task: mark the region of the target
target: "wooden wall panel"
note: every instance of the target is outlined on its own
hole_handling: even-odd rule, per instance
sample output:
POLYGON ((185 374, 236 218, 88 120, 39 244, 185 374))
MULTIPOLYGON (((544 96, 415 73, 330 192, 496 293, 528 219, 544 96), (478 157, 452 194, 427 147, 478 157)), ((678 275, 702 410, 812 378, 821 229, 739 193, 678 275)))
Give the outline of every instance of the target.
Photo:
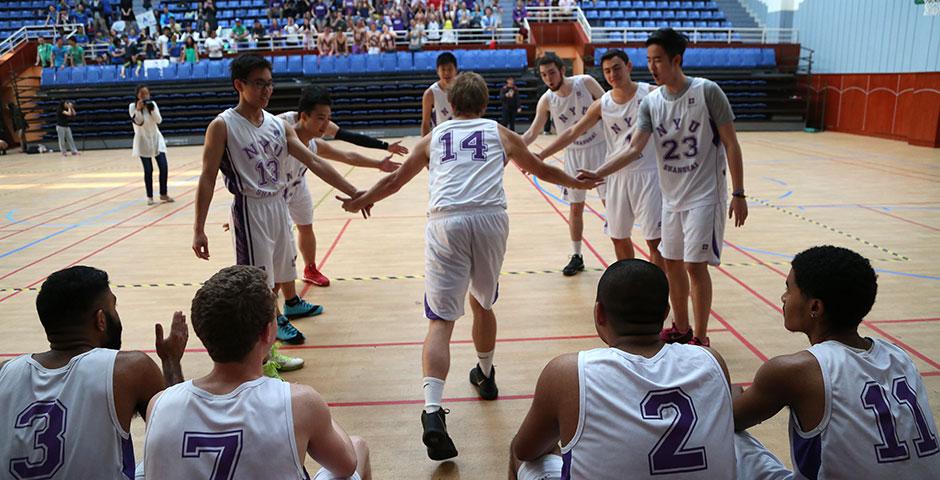
POLYGON ((829 130, 903 140, 914 145, 940 147, 940 72, 919 73, 865 74, 822 74, 813 76, 810 88, 821 98, 825 99, 825 127, 829 130))

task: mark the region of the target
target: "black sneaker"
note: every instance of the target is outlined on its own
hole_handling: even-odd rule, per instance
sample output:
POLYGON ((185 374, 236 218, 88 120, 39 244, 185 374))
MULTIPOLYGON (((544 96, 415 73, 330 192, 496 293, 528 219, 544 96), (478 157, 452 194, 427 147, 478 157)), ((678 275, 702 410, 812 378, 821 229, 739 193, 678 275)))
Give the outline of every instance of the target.
POLYGON ((571 256, 569 263, 563 268, 563 275, 568 276, 572 276, 585 269, 582 255, 578 254, 575 254, 571 256))
POLYGON ((450 412, 443 409, 440 409, 432 413, 422 411, 421 420, 423 431, 422 441, 426 445, 428 457, 433 460, 446 460, 457 456, 458 453, 452 440, 447 433, 445 415, 450 412))
POLYGON ((484 400, 495 400, 498 396, 498 388, 495 381, 495 367, 491 367, 491 372, 489 377, 486 377, 483 373, 478 363, 469 373, 469 379, 471 384, 477 389, 479 397, 484 400))

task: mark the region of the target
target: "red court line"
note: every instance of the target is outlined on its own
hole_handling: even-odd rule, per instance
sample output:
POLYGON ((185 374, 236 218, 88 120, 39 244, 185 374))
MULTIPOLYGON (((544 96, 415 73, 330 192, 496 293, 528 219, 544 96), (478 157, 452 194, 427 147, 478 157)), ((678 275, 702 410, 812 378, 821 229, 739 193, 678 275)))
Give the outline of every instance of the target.
POLYGON ((779 275, 785 278, 789 275, 771 265, 763 261, 763 260, 744 250, 729 241, 725 240, 724 239, 724 243, 740 253, 773 271, 779 275))
POLYGON ((873 324, 901 323, 920 323, 933 322, 940 321, 940 318, 918 318, 916 319, 902 319, 880 320, 867 320, 866 323, 873 324))
POLYGON ((868 322, 862 321, 863 324, 883 337, 903 348, 913 355, 924 361, 936 369, 940 370, 940 363, 935 361, 911 347, 896 337, 889 334, 880 328, 868 322))
MULTIPOLYGON (((327 402, 328 406, 333 407, 354 407, 377 406, 423 405, 426 401, 423 399, 412 399, 410 400, 365 401, 353 402, 327 402)), ((482 402, 487 401, 476 397, 457 397, 453 398, 444 398, 442 402, 450 403, 473 402, 482 402)), ((521 395, 501 395, 498 399, 502 401, 513 400, 526 400, 534 398, 534 394, 525 394, 521 395)))
MULTIPOLYGON (((58 216, 50 218, 21 230, 12 232, 9 234, 0 238, 2 240, 31 229, 89 208, 95 206, 99 206, 101 202, 115 198, 132 192, 137 189, 131 189, 99 200, 95 202, 68 212, 58 216)), ((135 184, 139 184, 139 179, 114 187, 110 188, 68 204, 58 206, 19 220, 6 226, 17 225, 25 221, 50 212, 59 210, 66 207, 73 206, 77 203, 87 200, 108 192, 135 184)), ((177 168, 186 168, 197 162, 193 161, 183 165, 177 168)), ((173 175, 178 178, 184 174, 173 175)), ((6 231, 1 225, 0 231, 6 231)))
POLYGON ((872 208, 858 204, 859 207, 876 213, 900 220, 907 223, 923 227, 929 229, 933 231, 940 232, 940 228, 935 227, 918 222, 896 215, 880 210, 872 208))
MULTIPOLYGON (((195 203, 195 198, 185 204, 157 219, 150 222, 106 245, 90 253, 67 265, 65 268, 72 266, 105 250, 126 239, 131 237, 157 223, 179 212, 195 203)), ((44 281, 48 276, 44 276, 19 290, 0 298, 1 303, 44 281)), ((73 246, 114 227, 114 225, 107 228, 81 240, 30 264, 33 265, 53 255, 73 246)), ((121 222, 122 223, 148 212, 151 209, 147 209, 121 222)), ((183 193, 181 196, 187 194, 196 188, 193 188, 183 193)), ((219 187, 214 191, 217 192, 224 187, 219 187)), ((21 267, 20 270, 27 267, 21 267)))
MULTIPOLYGON (((352 221, 352 219, 346 219, 344 224, 333 241, 331 245, 320 262, 317 268, 321 270, 333 252, 345 232, 352 221)), ((312 288, 313 284, 304 282, 305 283, 300 293, 300 297, 304 297, 311 288, 312 288)))

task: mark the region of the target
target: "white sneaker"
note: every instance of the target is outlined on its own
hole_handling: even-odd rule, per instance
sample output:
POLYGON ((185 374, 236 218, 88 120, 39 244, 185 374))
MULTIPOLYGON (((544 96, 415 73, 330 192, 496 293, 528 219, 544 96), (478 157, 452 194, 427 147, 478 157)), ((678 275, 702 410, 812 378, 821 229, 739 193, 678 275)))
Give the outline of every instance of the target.
POLYGON ((304 359, 297 357, 293 357, 285 355, 279 352, 277 344, 275 344, 272 348, 269 356, 270 360, 276 363, 279 371, 292 371, 300 369, 304 366, 304 359))

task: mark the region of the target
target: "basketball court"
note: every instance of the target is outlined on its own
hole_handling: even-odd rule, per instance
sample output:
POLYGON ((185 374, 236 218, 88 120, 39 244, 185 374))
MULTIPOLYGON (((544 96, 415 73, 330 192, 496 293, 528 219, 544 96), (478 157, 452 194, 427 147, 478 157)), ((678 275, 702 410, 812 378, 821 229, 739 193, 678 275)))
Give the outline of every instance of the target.
MULTIPOLYGON (((585 216, 585 272, 569 279, 560 273, 570 246, 560 188, 525 175, 510 164, 505 177, 511 232, 496 310, 499 326, 496 358, 501 398, 493 402, 479 401, 466 376, 475 361, 468 317, 458 321, 452 348, 452 366, 445 393, 449 430, 461 454, 451 462, 430 462, 420 441, 420 355, 427 324, 422 307, 427 176, 424 172, 398 194, 377 205, 370 220, 344 212, 323 183, 307 175, 314 199, 319 268, 333 281, 329 288, 302 286, 307 300, 325 305, 325 314, 294 323, 307 335, 307 344, 283 349, 306 360, 305 369, 285 374, 286 380, 313 385, 332 406, 333 415, 346 430, 369 441, 375 478, 505 478, 509 443, 528 408, 539 371, 557 354, 603 346, 594 331, 592 316, 596 281, 614 257, 611 243, 602 232, 604 210, 597 196, 589 194, 585 216)), ((738 134, 743 148, 750 215, 744 228, 727 227, 721 267, 709 269, 715 286, 710 341, 728 362, 733 382, 748 383, 764 359, 808 347, 806 337, 783 330, 780 298, 791 255, 813 245, 832 244, 850 248, 869 258, 879 274, 879 297, 861 332, 897 343, 910 353, 924 377, 933 412, 940 412, 940 350, 935 329, 940 323, 940 252, 940 151, 894 141, 837 133, 822 134, 747 132, 738 134)), ((48 348, 35 311, 35 295, 46 275, 75 263, 95 266, 109 272, 124 330, 123 348, 153 351, 154 322, 168 324, 174 309, 186 312, 199 283, 235 260, 230 234, 224 231, 231 197, 219 181, 207 224, 211 261, 197 260, 191 250, 194 196, 201 160, 201 147, 176 147, 169 149, 171 204, 146 205, 139 162, 128 150, 90 151, 79 157, 9 155, 0 159, 0 359, 48 348)), ((785 412, 751 431, 789 465, 785 412)), ((206 374, 212 363, 193 333, 182 365, 187 379, 206 374)), ((371 186, 381 173, 336 165, 359 189, 371 186)), ((138 462, 143 454, 144 423, 136 420, 132 428, 138 462)), ((552 139, 542 136, 535 147, 545 147, 552 139)), ((417 140, 412 136, 403 140, 410 148, 417 140)))

